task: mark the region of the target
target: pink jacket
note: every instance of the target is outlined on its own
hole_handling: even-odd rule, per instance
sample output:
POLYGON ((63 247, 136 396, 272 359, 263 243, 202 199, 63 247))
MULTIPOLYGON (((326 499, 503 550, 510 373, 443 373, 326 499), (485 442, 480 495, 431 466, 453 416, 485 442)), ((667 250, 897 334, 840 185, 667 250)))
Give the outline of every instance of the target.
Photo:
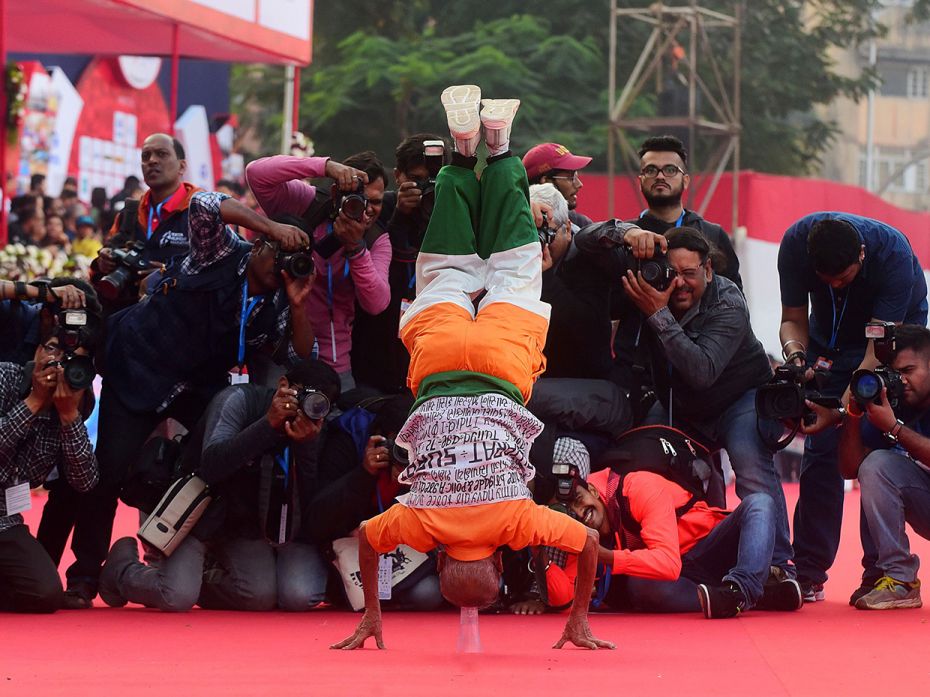
MULTIPOLYGON (((321 359, 341 374, 350 370, 351 337, 356 300, 368 314, 379 314, 387 308, 390 298, 388 274, 392 253, 389 237, 385 234, 380 236, 369 249, 347 260, 341 248, 327 260, 313 252, 317 272, 307 307, 307 311, 319 345, 321 359)), ((325 176, 326 157, 311 157, 273 156, 254 161, 246 167, 246 180, 260 205, 269 217, 285 214, 301 216, 316 196, 316 188, 303 179, 325 176)), ((330 223, 322 223, 314 232, 314 240, 318 242, 331 233, 330 223)))

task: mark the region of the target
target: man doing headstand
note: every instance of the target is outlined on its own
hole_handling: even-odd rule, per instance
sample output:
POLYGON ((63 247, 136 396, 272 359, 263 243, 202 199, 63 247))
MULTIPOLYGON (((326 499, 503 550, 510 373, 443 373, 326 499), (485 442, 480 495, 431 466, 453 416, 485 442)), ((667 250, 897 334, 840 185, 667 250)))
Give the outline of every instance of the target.
POLYGON ((535 475, 527 454, 542 425, 524 406, 536 377, 544 370, 543 353, 550 307, 541 301, 541 248, 529 203, 527 179, 521 161, 509 152, 509 131, 519 100, 484 100, 479 120, 480 89, 469 85, 449 87, 442 95, 457 152, 436 178, 435 206, 416 264, 417 298, 401 318, 401 337, 411 356, 408 383, 418 400, 396 440, 410 453, 410 463, 399 479, 411 487, 404 501, 362 524, 359 541, 359 560, 366 610, 354 634, 331 648, 355 649, 373 635, 379 648, 383 648, 377 581, 378 556, 402 543, 424 552, 441 545, 439 565, 441 591, 449 601, 461 607, 487 607, 498 597, 501 568, 497 548, 549 545, 580 554, 578 583, 570 616, 556 649, 568 642, 587 648, 615 648, 612 643, 596 639, 588 628, 587 615, 597 556, 597 537, 575 520, 533 503, 526 483, 535 475), (482 125, 490 156, 479 182, 473 170, 482 125), (473 299, 486 290, 476 313, 473 299))

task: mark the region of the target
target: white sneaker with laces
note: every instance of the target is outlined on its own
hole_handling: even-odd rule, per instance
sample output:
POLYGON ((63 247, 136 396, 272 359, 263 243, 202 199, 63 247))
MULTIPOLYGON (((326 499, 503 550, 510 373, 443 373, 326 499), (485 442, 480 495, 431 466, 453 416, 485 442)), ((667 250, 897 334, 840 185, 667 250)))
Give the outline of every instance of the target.
POLYGON ((492 156, 501 154, 509 150, 509 141, 511 128, 514 117, 520 105, 520 99, 483 99, 480 118, 485 134, 485 141, 492 156))
POLYGON ((457 152, 467 157, 474 156, 477 144, 480 140, 480 128, 481 124, 478 107, 481 100, 480 88, 475 85, 453 85, 445 89, 441 96, 441 101, 446 112, 450 133, 455 142, 457 152))

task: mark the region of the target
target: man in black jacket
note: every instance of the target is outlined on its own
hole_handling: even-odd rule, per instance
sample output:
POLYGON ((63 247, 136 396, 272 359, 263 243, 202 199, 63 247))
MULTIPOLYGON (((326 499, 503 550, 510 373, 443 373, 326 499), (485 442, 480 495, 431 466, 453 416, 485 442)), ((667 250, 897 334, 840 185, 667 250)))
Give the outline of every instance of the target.
POLYGON ((270 526, 276 534, 280 515, 267 509, 262 493, 262 481, 282 473, 291 504, 300 507, 300 499, 310 500, 317 487, 317 442, 325 415, 339 394, 339 379, 331 367, 313 359, 298 364, 279 380, 277 389, 252 384, 232 386, 220 393, 213 401, 186 448, 185 469, 193 469, 208 485, 215 498, 200 522, 169 558, 155 552, 156 563, 148 566, 139 561, 136 540, 128 537, 115 541, 101 575, 100 596, 110 606, 117 607, 134 602, 168 611, 187 611, 196 603, 207 609, 258 610, 282 609, 293 611, 306 610, 323 600, 329 568, 316 546, 294 540, 298 532, 292 522, 287 540, 266 538, 270 526), (260 520, 263 511, 269 520, 260 520))

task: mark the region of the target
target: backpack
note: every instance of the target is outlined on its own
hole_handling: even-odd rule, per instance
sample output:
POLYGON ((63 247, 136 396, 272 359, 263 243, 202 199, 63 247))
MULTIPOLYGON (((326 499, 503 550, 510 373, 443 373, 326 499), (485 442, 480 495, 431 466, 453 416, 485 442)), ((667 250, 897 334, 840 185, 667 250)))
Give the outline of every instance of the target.
POLYGON ((690 500, 676 510, 676 517, 680 518, 699 501, 704 501, 710 506, 724 509, 726 505, 724 480, 721 472, 714 463, 710 450, 696 439, 673 427, 661 425, 651 425, 633 428, 621 435, 609 449, 602 454, 593 469, 603 469, 608 467, 621 478, 617 487, 620 521, 624 529, 637 536, 642 528, 631 515, 628 500, 622 494, 622 477, 632 472, 645 471, 657 474, 680 486, 692 495, 690 500))

